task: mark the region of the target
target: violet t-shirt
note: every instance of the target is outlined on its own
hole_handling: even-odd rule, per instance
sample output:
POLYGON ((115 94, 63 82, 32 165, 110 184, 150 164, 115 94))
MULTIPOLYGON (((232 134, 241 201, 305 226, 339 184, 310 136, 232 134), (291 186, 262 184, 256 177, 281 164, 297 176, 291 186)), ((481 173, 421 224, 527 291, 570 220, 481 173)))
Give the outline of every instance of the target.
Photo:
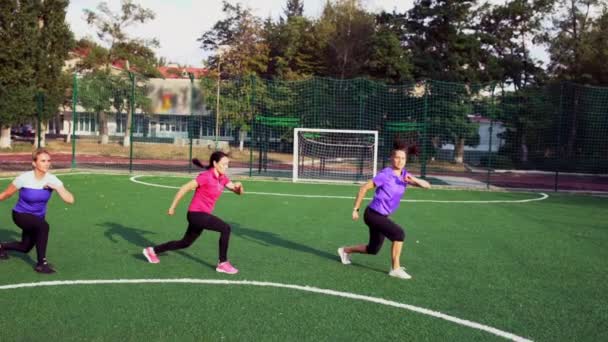
POLYGON ((52 189, 46 187, 47 184, 52 184, 56 186, 63 186, 63 183, 55 176, 47 172, 41 180, 36 179, 34 170, 23 173, 14 179, 13 184, 19 191, 19 198, 13 210, 19 213, 31 214, 40 217, 45 217, 48 202, 52 194, 52 189))
POLYGON ((195 193, 189 206, 188 211, 193 212, 199 212, 212 213, 216 202, 221 195, 225 187, 230 181, 226 175, 222 175, 216 176, 213 168, 199 174, 196 179, 198 186, 195 191, 195 193))
POLYGON ((375 184, 376 188, 374 197, 369 205, 370 208, 382 215, 389 215, 395 211, 399 207, 401 199, 406 189, 407 185, 405 178, 407 174, 407 170, 403 169, 400 176, 395 175, 391 166, 384 169, 373 178, 373 183, 375 184))

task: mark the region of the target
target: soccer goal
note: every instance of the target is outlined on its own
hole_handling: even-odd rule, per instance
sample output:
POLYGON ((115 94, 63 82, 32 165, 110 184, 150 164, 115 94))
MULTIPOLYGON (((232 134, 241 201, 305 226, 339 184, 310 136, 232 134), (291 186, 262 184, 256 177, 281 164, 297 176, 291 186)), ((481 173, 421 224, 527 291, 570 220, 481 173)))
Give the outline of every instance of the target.
POLYGON ((312 129, 308 128, 294 128, 293 170, 293 182, 302 181, 322 181, 351 182, 364 181, 374 177, 377 170, 378 140, 378 132, 369 130, 312 129))

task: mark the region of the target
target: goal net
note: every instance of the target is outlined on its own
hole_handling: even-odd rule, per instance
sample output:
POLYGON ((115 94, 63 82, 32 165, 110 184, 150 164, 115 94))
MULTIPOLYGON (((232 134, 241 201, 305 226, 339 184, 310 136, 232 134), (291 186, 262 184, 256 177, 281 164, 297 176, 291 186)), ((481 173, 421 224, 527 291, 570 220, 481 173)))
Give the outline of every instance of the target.
POLYGON ((377 169, 378 131, 360 130, 294 128, 293 176, 293 181, 324 181, 351 182, 364 181, 374 177, 377 169))

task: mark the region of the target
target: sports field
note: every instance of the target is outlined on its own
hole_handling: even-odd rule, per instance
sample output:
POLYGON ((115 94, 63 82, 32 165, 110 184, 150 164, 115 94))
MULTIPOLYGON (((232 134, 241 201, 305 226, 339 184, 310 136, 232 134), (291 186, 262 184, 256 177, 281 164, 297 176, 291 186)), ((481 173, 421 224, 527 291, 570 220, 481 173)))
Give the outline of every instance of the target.
MULTIPOLYGON (((190 196, 183 199, 175 216, 165 215, 178 186, 191 177, 142 176, 90 174, 57 175, 77 198, 74 206, 65 205, 55 193, 49 204, 47 219, 51 226, 48 257, 58 272, 50 276, 34 273, 35 251, 26 256, 12 252, 9 260, 0 260, 0 341, 328 341, 499 340, 572 341, 608 341, 608 198, 558 194, 409 189, 393 219, 406 228, 406 241, 402 262, 414 279, 404 280, 388 277, 390 245, 387 241, 378 256, 353 255, 353 265, 341 265, 335 251, 338 247, 367 241, 367 229, 362 221, 353 222, 350 217, 356 185, 293 184, 284 182, 243 180, 247 194, 240 197, 227 192, 218 202, 215 213, 233 226, 228 259, 241 271, 233 276, 216 273, 218 232, 206 232, 188 249, 161 255, 161 264, 148 264, 140 253, 143 247, 182 237, 186 224, 185 215, 190 196)), ((9 216, 17 196, 0 203, 0 241, 19 239, 20 232, 9 216)), ((2 178, 0 186, 3 190, 12 178, 2 178)))

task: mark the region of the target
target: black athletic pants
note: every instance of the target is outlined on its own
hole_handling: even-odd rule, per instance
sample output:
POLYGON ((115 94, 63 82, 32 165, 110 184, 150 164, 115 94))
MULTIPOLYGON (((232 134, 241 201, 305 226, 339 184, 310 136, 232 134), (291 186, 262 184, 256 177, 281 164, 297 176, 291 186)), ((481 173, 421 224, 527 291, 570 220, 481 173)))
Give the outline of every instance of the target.
POLYGON ((38 264, 42 264, 46 259, 46 252, 50 227, 45 218, 25 213, 19 213, 15 211, 12 211, 12 217, 15 224, 22 229, 22 236, 21 241, 17 242, 17 241, 5 243, 2 244, 2 247, 7 250, 12 250, 27 253, 35 246, 36 246, 38 264))
POLYGON ((154 247, 154 251, 158 254, 167 251, 181 249, 189 247, 201 234, 204 229, 220 232, 219 247, 219 261, 222 262, 227 261, 227 253, 231 231, 231 227, 219 218, 211 214, 200 212, 187 212, 187 219, 189 224, 185 234, 181 240, 170 241, 154 247))
POLYGON ((364 221, 367 225, 369 229, 369 236, 370 234, 369 242, 367 246, 367 254, 377 254, 382 246, 385 237, 392 241, 404 241, 405 237, 405 232, 399 225, 395 223, 386 216, 380 214, 371 208, 367 207, 364 214, 364 221))

